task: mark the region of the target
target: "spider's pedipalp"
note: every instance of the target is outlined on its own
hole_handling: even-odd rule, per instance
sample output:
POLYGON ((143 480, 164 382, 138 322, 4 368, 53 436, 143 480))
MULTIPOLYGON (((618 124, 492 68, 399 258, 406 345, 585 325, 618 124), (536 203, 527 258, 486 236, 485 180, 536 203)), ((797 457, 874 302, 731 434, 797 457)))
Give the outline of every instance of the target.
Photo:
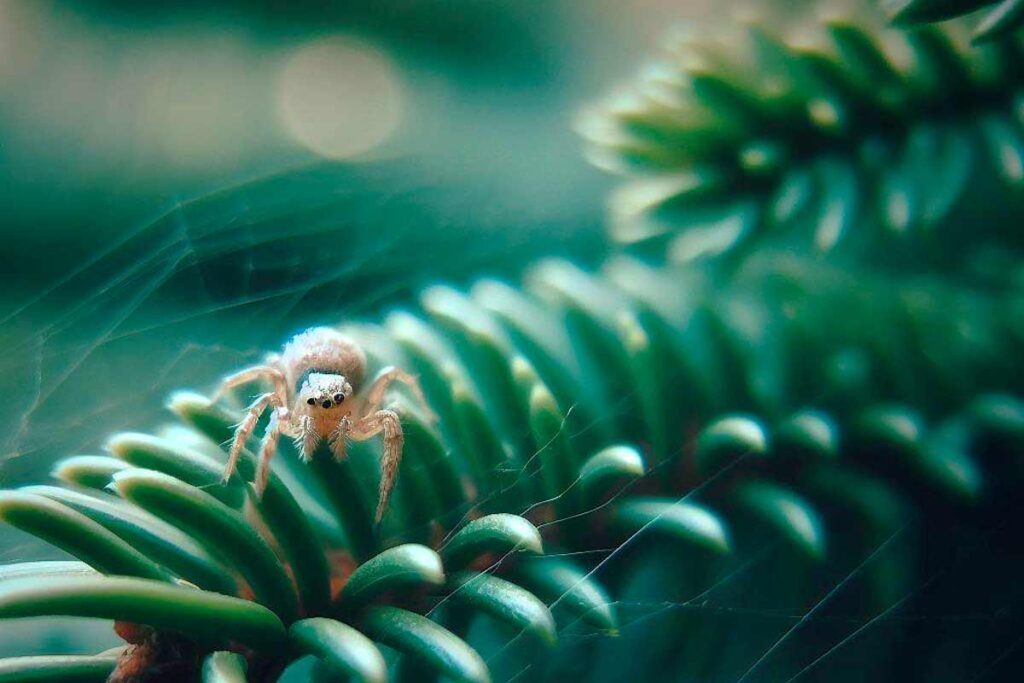
POLYGON ((340 462, 345 459, 347 452, 348 439, 353 426, 351 419, 347 416, 343 416, 329 438, 329 444, 336 461, 340 462))
POLYGON ((313 419, 308 415, 303 415, 299 420, 299 425, 294 438, 295 446, 303 461, 307 463, 311 461, 313 454, 321 440, 321 436, 316 430, 313 419))

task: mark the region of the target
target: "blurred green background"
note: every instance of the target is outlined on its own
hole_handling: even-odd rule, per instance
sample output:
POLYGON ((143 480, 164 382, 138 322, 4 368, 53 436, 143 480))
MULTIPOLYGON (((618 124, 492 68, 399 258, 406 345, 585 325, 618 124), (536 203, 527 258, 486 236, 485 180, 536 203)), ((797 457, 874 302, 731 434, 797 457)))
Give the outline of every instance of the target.
POLYGON ((579 104, 603 91, 611 80, 627 78, 663 28, 664 19, 703 15, 710 3, 521 2, 355 1, 141 3, 110 1, 3 0, 0 6, 0 190, 6 239, 2 262, 9 298, 29 295, 121 235, 187 200, 290 166, 327 158, 361 163, 400 158, 402 168, 418 167, 421 181, 458 183, 459 178, 487 179, 510 200, 570 212, 595 205, 597 175, 582 163, 569 123, 579 104))
POLYGON ((580 106, 631 74, 667 21, 704 16, 711 3, 513 2, 424 1, 144 3, 109 0, 1 0, 0 5, 0 208, 3 222, 0 384, 9 403, 0 420, 0 479, 6 486, 40 475, 57 455, 98 448, 102 434, 158 419, 167 389, 220 373, 303 325, 376 310, 427 279, 454 279, 483 271, 512 272, 535 253, 593 255, 601 238, 604 196, 612 181, 584 164, 571 125, 580 106))

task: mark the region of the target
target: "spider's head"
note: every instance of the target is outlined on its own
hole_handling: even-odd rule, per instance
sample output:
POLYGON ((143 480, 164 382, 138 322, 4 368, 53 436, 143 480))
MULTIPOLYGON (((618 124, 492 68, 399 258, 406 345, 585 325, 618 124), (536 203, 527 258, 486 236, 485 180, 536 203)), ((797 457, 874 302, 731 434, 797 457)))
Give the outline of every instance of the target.
POLYGON ((323 409, 333 409, 342 405, 345 400, 352 396, 353 390, 351 385, 344 376, 336 374, 311 373, 302 384, 299 393, 299 400, 306 405, 323 409))

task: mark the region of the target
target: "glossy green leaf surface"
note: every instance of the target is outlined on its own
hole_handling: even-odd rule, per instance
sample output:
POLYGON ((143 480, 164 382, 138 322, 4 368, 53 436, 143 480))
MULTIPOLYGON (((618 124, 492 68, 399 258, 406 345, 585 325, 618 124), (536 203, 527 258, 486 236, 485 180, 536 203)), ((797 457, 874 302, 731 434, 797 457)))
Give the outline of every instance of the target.
POLYGON ((362 626, 370 637, 394 649, 452 680, 468 683, 489 683, 490 675, 486 665, 477 653, 461 639, 429 619, 413 612, 393 607, 375 607, 368 610, 362 622, 362 626))
POLYGON ((635 497, 616 504, 613 516, 614 523, 631 536, 642 533, 658 534, 678 541, 689 547, 700 549, 716 554, 730 553, 731 547, 729 533, 723 521, 712 511, 702 506, 684 501, 635 497))
POLYGON ((96 576, 99 572, 84 562, 78 561, 37 561, 6 564, 0 565, 0 581, 11 579, 53 576, 96 576))
POLYGON ((742 507, 775 530, 807 557, 814 560, 822 560, 825 556, 827 547, 823 521, 819 512, 805 499, 793 491, 769 482, 744 482, 733 492, 731 497, 735 504, 742 507))
POLYGON ((383 551, 358 567, 349 578, 338 600, 339 607, 344 610, 356 610, 386 593, 409 590, 422 587, 441 586, 446 579, 441 559, 435 551, 419 544, 406 544, 383 551))
POLYGON ((580 566, 561 558, 540 557, 526 559, 517 565, 514 574, 516 582, 538 596, 552 609, 561 608, 569 613, 573 622, 580 619, 601 630, 614 634, 618 627, 612 599, 594 576, 580 566))
POLYGON ((539 554, 544 551, 540 534, 534 525, 521 516, 509 514, 491 514, 469 522, 449 539, 440 550, 441 556, 449 569, 463 568, 482 556, 492 554, 501 559, 515 552, 521 552, 539 554))
POLYGON ((239 508, 245 497, 245 492, 237 477, 225 485, 221 485, 224 466, 203 454, 165 439, 139 433, 123 433, 112 437, 107 444, 108 449, 119 458, 138 468, 162 472, 194 486, 206 490, 211 496, 233 508, 239 508))
POLYGON ((44 616, 66 616, 87 617, 125 621, 183 633, 212 642, 220 642, 227 638, 256 647, 276 647, 283 643, 286 631, 280 620, 268 609, 250 601, 151 580, 120 577, 58 576, 54 577, 17 579, 0 584, 0 618, 44 616))
POLYGON ((452 591, 447 600, 454 605, 486 613, 516 629, 524 631, 549 645, 554 645, 557 640, 555 622, 548 608, 539 598, 520 586, 489 574, 472 572, 461 572, 452 576, 448 584, 452 591))
POLYGON ((644 463, 642 455, 633 447, 622 445, 608 447, 589 457, 582 466, 579 476, 586 507, 591 507, 644 475, 644 463))
MULTIPOLYGON (((305 511, 293 491, 286 486, 277 473, 272 471, 262 496, 257 497, 254 502, 286 556, 295 574, 303 605, 308 610, 321 610, 328 604, 330 595, 329 570, 314 528, 314 520, 305 511)), ((237 419, 198 394, 180 392, 171 398, 169 408, 219 444, 225 439, 216 438, 228 434, 233 439, 232 425, 237 419)), ((239 477, 251 478, 255 475, 256 457, 247 450, 240 454, 238 473, 231 481, 237 486, 239 477)), ((309 500, 309 490, 302 490, 307 496, 307 508, 318 503, 309 500)))
POLYGON ((58 462, 53 473, 56 478, 71 484, 78 485, 89 488, 102 489, 112 481, 113 475, 118 472, 131 466, 119 459, 107 456, 98 456, 82 455, 69 457, 58 462))
POLYGON ((355 628, 335 620, 323 618, 312 618, 296 621, 289 629, 289 635, 293 648, 298 652, 319 657, 338 674, 363 683, 384 683, 387 679, 387 668, 383 657, 372 641, 355 628))
POLYGON ((103 683, 114 669, 117 661, 116 657, 66 655, 68 656, 37 656, 0 659, 0 683, 103 683))
POLYGON ((2 491, 0 495, 0 520, 34 534, 65 550, 101 572, 167 581, 172 581, 172 575, 112 532, 86 516, 66 506, 39 495, 17 491, 2 491))
POLYGON ((132 508, 115 499, 105 499, 51 486, 32 486, 20 490, 43 496, 63 503, 99 523, 134 547, 179 576, 202 588, 228 594, 237 594, 237 583, 228 571, 198 542, 178 529, 160 519, 141 510, 132 508))
POLYGON ((186 530, 210 550, 216 549, 220 556, 246 578, 261 601, 273 607, 288 622, 295 617, 298 609, 295 588, 272 549, 243 516, 204 491, 164 473, 146 469, 132 469, 115 474, 114 486, 120 494, 151 513, 168 520, 186 530))
POLYGON ((768 450, 767 437, 763 426, 754 420, 741 416, 730 416, 717 420, 702 430, 697 443, 696 459, 699 470, 703 475, 708 476, 742 459, 758 458, 768 450))

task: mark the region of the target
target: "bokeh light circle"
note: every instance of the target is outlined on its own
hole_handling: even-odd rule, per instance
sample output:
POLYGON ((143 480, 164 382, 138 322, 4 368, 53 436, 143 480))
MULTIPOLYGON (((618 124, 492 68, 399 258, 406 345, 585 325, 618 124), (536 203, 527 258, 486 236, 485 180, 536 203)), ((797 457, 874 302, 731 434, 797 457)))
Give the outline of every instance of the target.
POLYGON ((399 76, 395 67, 383 52, 362 40, 348 36, 330 36, 305 44, 289 55, 278 82, 277 103, 281 123, 292 138, 316 153, 329 158, 342 159, 364 154, 387 140, 399 126, 402 117, 403 95, 399 76))

